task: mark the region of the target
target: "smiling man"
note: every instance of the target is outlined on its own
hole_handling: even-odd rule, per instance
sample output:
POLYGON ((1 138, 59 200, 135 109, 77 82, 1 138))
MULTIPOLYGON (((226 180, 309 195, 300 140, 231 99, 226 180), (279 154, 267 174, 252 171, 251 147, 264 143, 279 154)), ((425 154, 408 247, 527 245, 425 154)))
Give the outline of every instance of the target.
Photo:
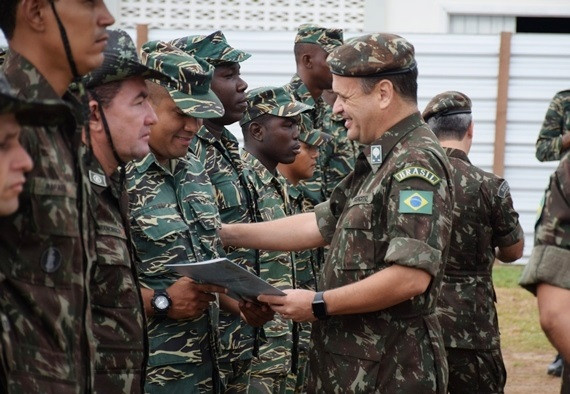
POLYGON ((22 129, 21 142, 35 163, 21 196, 19 210, 13 215, 0 221, 0 254, 4 262, 0 268, 3 283, 0 297, 3 339, 3 353, 8 360, 1 372, 0 381, 8 387, 1 392, 46 392, 69 393, 86 392, 91 389, 91 372, 95 360, 90 320, 88 280, 94 260, 93 239, 87 211, 86 197, 90 192, 89 183, 78 156, 82 117, 86 110, 67 90, 72 81, 101 65, 107 38, 106 28, 114 22, 103 1, 63 0, 3 0, 0 4, 0 25, 8 41, 9 52, 3 65, 7 80, 23 99, 55 102, 61 106, 60 121, 57 127, 42 126, 22 129))
MULTIPOLYGON (((295 100, 293 96, 283 88, 262 87, 248 92, 247 110, 240 122, 244 136, 244 150, 242 156, 244 161, 251 169, 251 181, 254 186, 260 220, 267 221, 284 217, 291 214, 285 179, 280 175, 276 168, 279 163, 292 163, 300 150, 298 121, 300 121, 300 114, 313 108, 295 100)), ((296 355, 297 344, 293 340, 293 324, 277 316, 273 321, 265 324, 264 329, 268 342, 260 346, 259 357, 253 360, 250 388, 250 392, 263 393, 284 392, 287 378, 292 366, 292 356, 296 355)), ((294 287, 295 275, 290 253, 260 250, 260 277, 280 289, 294 287)))
POLYGON ((435 136, 423 121, 417 107, 417 71, 413 45, 398 35, 378 33, 355 38, 332 52, 328 59, 333 75, 333 89, 338 95, 334 108, 345 120, 349 138, 368 145, 359 155, 353 172, 335 188, 330 200, 316 206, 315 211, 267 223, 229 225, 222 230, 224 243, 277 250, 300 250, 330 243, 330 249, 319 280, 319 292, 304 289, 288 290, 286 297, 260 296, 259 301, 270 303, 276 312, 295 321, 312 321, 308 392, 361 392, 446 393, 447 367, 441 332, 435 309, 450 241, 453 200, 450 165, 435 136), (422 167, 432 178, 410 171, 410 176, 397 177, 412 167, 422 167))

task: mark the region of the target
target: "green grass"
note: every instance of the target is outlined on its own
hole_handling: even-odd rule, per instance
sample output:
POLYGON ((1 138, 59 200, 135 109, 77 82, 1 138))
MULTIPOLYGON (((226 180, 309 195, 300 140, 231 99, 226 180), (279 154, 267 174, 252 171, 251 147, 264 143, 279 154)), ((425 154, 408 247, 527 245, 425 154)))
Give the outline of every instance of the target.
POLYGON ((495 264, 493 271, 493 278, 497 296, 497 305, 501 335, 502 349, 509 349, 515 352, 553 352, 553 349, 540 327, 536 299, 533 294, 517 285, 524 266, 511 266, 503 264, 495 264))
POLYGON ((510 288, 518 288, 518 281, 523 270, 524 266, 516 265, 511 265, 505 264, 499 263, 501 264, 495 264, 493 268, 493 279, 495 287, 510 288))

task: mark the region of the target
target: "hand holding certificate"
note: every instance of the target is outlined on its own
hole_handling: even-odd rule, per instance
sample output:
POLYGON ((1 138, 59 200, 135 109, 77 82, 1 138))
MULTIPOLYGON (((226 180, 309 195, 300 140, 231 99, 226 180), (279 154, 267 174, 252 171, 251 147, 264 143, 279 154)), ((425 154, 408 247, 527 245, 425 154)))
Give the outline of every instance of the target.
POLYGON ((243 300, 257 303, 257 296, 262 294, 269 295, 279 295, 283 296, 286 294, 245 269, 225 258, 216 259, 199 262, 180 264, 165 264, 166 267, 184 276, 189 277, 198 282, 218 285, 228 289, 227 295, 239 301, 243 300))

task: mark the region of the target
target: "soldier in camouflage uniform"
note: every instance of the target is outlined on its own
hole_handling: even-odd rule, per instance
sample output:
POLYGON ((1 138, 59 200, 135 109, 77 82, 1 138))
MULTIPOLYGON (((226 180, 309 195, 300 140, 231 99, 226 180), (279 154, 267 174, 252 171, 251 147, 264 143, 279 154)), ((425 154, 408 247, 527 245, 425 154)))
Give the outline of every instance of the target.
POLYGON ((29 155, 20 143, 21 126, 36 126, 49 123, 52 119, 57 121, 57 111, 62 110, 64 106, 50 105, 39 102, 37 103, 19 99, 16 92, 9 85, 3 73, 0 72, 0 149, 1 153, 0 158, 0 216, 7 216, 17 211, 19 204, 19 197, 25 178, 25 174, 33 169, 33 164, 29 155))
POLYGON ((29 393, 36 392, 81 393, 90 391, 94 353, 87 285, 94 259, 93 235, 90 231, 86 200, 90 188, 78 158, 78 152, 84 109, 67 91, 69 83, 102 64, 106 38, 105 28, 115 22, 103 2, 89 3, 75 0, 38 2, 3 0, 0 4, 0 25, 9 43, 10 50, 3 67, 8 81, 22 99, 55 102, 60 106, 58 126, 27 127, 22 129, 21 142, 35 163, 20 198, 20 208, 15 214, 0 221, 0 253, 2 257, 0 295, 0 314, 4 360, 0 378, 2 392, 29 393), (42 23, 42 29, 37 29, 36 23, 42 23))
POLYGON ((149 102, 145 78, 170 79, 164 75, 143 65, 139 61, 134 43, 125 31, 111 29, 103 65, 83 78, 89 93, 91 117, 89 142, 85 134, 84 141, 93 147, 94 159, 85 159, 93 192, 89 197, 89 209, 95 223, 97 260, 94 267, 90 288, 94 336, 96 341, 94 393, 142 393, 144 384, 144 370, 146 362, 146 326, 128 229, 127 195, 124 180, 125 163, 142 158, 149 152, 148 142, 151 126, 157 123, 157 117, 149 102))
MULTIPOLYGON (((316 167, 320 149, 323 145, 330 142, 332 136, 308 127, 301 127, 299 136, 300 146, 300 152, 296 157, 294 162, 290 164, 278 164, 277 168, 287 180, 287 189, 293 214, 313 211, 312 203, 305 198, 301 190, 297 188, 299 181, 311 178, 316 167)), ((316 291, 317 274, 319 270, 318 259, 318 249, 298 251, 293 254, 295 267, 296 288, 305 289, 316 291)), ((306 392, 307 362, 311 328, 311 324, 307 322, 299 323, 299 338, 298 353, 297 374, 292 374, 287 382, 287 393, 301 393, 306 392)))
MULTIPOLYGON (((320 131, 331 133, 336 130, 330 122, 330 116, 332 112, 332 107, 326 103, 321 96, 324 90, 331 88, 332 76, 326 61, 328 54, 343 43, 343 33, 341 29, 329 29, 314 25, 306 24, 300 26, 295 38, 294 50, 297 72, 285 88, 293 94, 296 100, 311 106, 313 110, 303 115, 304 120, 320 131)), ((325 177, 330 178, 331 183, 339 181, 337 177, 333 176, 334 172, 344 166, 340 162, 349 162, 348 167, 352 167, 354 155, 352 151, 344 151, 328 152, 319 159, 312 178, 300 182, 299 187, 314 206, 326 199, 326 190, 325 177), (334 165, 334 169, 325 167, 325 163, 330 166, 334 164, 329 162, 334 156, 339 163, 334 165)), ((351 146, 346 143, 346 135, 335 133, 335 137, 341 138, 340 145, 341 150, 351 146)), ((344 176, 349 173, 351 169, 344 176)))
POLYGON ((522 256, 524 244, 524 233, 518 221, 519 214, 514 210, 508 184, 505 180, 472 165, 467 156, 472 145, 474 124, 471 113, 471 100, 461 92, 448 91, 437 95, 428 103, 422 115, 439 140, 450 160, 455 188, 452 234, 449 255, 445 268, 443 283, 437 310, 442 328, 449 369, 449 379, 448 392, 453 393, 503 393, 506 380, 506 372, 501 353, 498 319, 495 305, 496 299, 492 279, 492 268, 496 257, 505 262, 513 262, 522 256))
POLYGON ((236 224, 222 228, 223 243, 280 250, 296 250, 315 247, 330 242, 330 250, 319 280, 319 292, 304 289, 288 290, 286 297, 258 296, 260 301, 269 303, 276 312, 295 321, 313 321, 309 359, 308 392, 446 393, 447 384, 447 366, 440 326, 435 311, 450 239, 453 201, 451 171, 447 157, 434 135, 421 118, 417 108, 417 72, 413 45, 397 35, 377 33, 355 38, 332 52, 327 59, 333 73, 333 89, 339 95, 333 110, 346 120, 349 138, 368 145, 359 155, 353 172, 335 188, 330 200, 316 206, 314 213, 306 213, 268 223, 236 224))
POLYGON ((145 158, 127 165, 127 181, 129 197, 131 234, 135 247, 144 306, 148 316, 149 354, 145 393, 195 392, 206 393, 220 391, 220 380, 217 364, 218 341, 215 323, 217 313, 216 298, 211 292, 224 292, 222 287, 196 283, 169 270, 163 265, 201 261, 219 257, 223 253, 217 232, 221 224, 219 215, 214 202, 214 191, 201 163, 187 151, 190 143, 201 124, 200 118, 223 116, 224 111, 220 101, 209 88, 213 70, 206 62, 190 56, 166 43, 153 41, 143 45, 142 60, 145 65, 172 77, 172 82, 156 81, 149 84, 151 102, 158 116, 158 123, 152 127, 149 142, 151 151, 145 158))
MULTIPOLYGON (((256 203, 253 197, 253 186, 247 174, 249 170, 241 160, 237 138, 225 127, 240 120, 247 106, 245 91, 248 85, 240 76, 240 63, 252 55, 231 47, 221 31, 217 31, 207 36, 191 36, 178 39, 170 43, 189 54, 203 59, 214 67, 212 90, 220 99, 224 108, 224 117, 206 119, 192 142, 191 148, 205 168, 215 189, 215 197, 221 219, 224 223, 250 223, 256 221, 256 203)), ((221 346, 220 367, 225 379, 225 390, 229 393, 246 393, 249 385, 252 358, 259 348, 258 339, 259 330, 248 325, 241 319, 230 312, 220 311, 219 329, 221 346)), ((246 269, 259 275, 259 251, 253 249, 235 248, 231 247, 226 249, 226 257, 246 269)), ((269 310, 268 321, 272 318, 273 312, 269 310)))
POLYGON ((535 228, 534 248, 520 280, 520 285, 537 296, 541 326, 549 339, 565 361, 563 372, 561 393, 570 393, 570 362, 570 338, 567 333, 570 325, 570 273, 569 265, 570 261, 570 155, 567 150, 563 155, 555 172, 551 175, 549 184, 543 199, 543 205, 540 210, 535 228))
MULTIPOLYGON (((277 163, 292 163, 300 148, 298 140, 298 125, 300 114, 313 108, 294 100, 292 95, 282 88, 263 87, 248 92, 246 112, 240 122, 244 136, 244 149, 242 153, 243 162, 251 168, 251 181, 254 186, 254 197, 257 202, 260 221, 266 221, 287 216, 291 213, 287 193, 286 182, 276 169, 277 163)), ((296 352, 296 345, 293 341, 293 324, 279 317, 263 326, 268 343, 261 345, 258 358, 253 360, 250 387, 250 392, 259 393, 284 393, 288 374, 292 365, 292 357, 296 352)), ((289 253, 260 250, 260 277, 280 289, 290 288, 294 286, 294 267, 289 253)))
POLYGON ((540 161, 548 161, 559 160, 570 147, 570 90, 565 90, 557 93, 553 98, 550 103, 543 122, 536 144, 536 158, 540 161))

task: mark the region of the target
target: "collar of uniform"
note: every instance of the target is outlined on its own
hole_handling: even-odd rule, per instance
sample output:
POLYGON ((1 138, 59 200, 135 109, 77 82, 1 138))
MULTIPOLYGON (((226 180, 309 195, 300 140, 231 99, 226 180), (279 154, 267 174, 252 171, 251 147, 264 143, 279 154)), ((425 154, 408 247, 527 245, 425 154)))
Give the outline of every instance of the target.
POLYGON ((295 201, 301 197, 302 193, 297 186, 294 185, 288 182, 287 183, 287 187, 288 193, 291 199, 295 201))
POLYGON ((111 186, 111 180, 105 173, 100 163, 94 155, 89 165, 86 165, 85 156, 87 151, 87 147, 82 143, 80 150, 80 155, 82 159, 85 164, 85 170, 88 175, 89 180, 91 187, 97 194, 101 194, 105 190, 111 186))
POLYGON ((416 128, 425 123, 422 119, 420 113, 417 112, 401 120, 393 126, 379 138, 364 148, 361 154, 364 154, 373 172, 376 172, 381 166, 385 159, 399 141, 411 131, 416 128), (379 164, 375 164, 371 162, 371 147, 379 144, 382 148, 382 162, 379 164))
POLYGON ((301 79, 296 73, 289 83, 285 85, 286 90, 290 91, 294 95, 296 99, 305 104, 310 105, 314 107, 316 103, 309 91, 307 87, 301 79))
POLYGON ((207 142, 207 143, 212 144, 217 141, 217 140, 213 134, 207 129, 205 125, 202 125, 196 134, 196 137, 207 142))
MULTIPOLYGON (((157 161, 155 156, 153 152, 151 152, 142 159, 140 161, 134 162, 135 168, 138 173, 144 173, 148 171, 148 170, 153 164, 164 172, 166 171, 163 165, 162 165, 157 161)), ((179 162, 183 162, 186 165, 188 161, 185 156, 178 158, 179 162)), ((167 172, 170 174, 170 171, 167 172)))
POLYGON ((18 95, 23 98, 29 100, 40 101, 47 100, 60 103, 67 107, 70 111, 61 113, 62 118, 67 122, 74 122, 73 124, 69 124, 70 129, 75 128, 76 121, 82 122, 81 118, 76 120, 75 116, 84 114, 81 104, 69 91, 65 93, 63 99, 55 92, 50 84, 34 65, 21 55, 14 50, 10 50, 2 69, 11 85, 16 86, 18 90, 18 95))
MULTIPOLYGON (((271 185, 274 179, 277 179, 278 177, 273 175, 254 155, 249 152, 244 148, 243 151, 243 155, 244 161, 249 162, 252 170, 256 173, 261 181, 265 185, 271 185)), ((276 170, 276 174, 278 174, 277 169, 276 170)))
POLYGON ((471 164, 471 163, 467 155, 464 151, 460 149, 454 148, 445 147, 444 150, 447 156, 459 159, 468 163, 471 164))

